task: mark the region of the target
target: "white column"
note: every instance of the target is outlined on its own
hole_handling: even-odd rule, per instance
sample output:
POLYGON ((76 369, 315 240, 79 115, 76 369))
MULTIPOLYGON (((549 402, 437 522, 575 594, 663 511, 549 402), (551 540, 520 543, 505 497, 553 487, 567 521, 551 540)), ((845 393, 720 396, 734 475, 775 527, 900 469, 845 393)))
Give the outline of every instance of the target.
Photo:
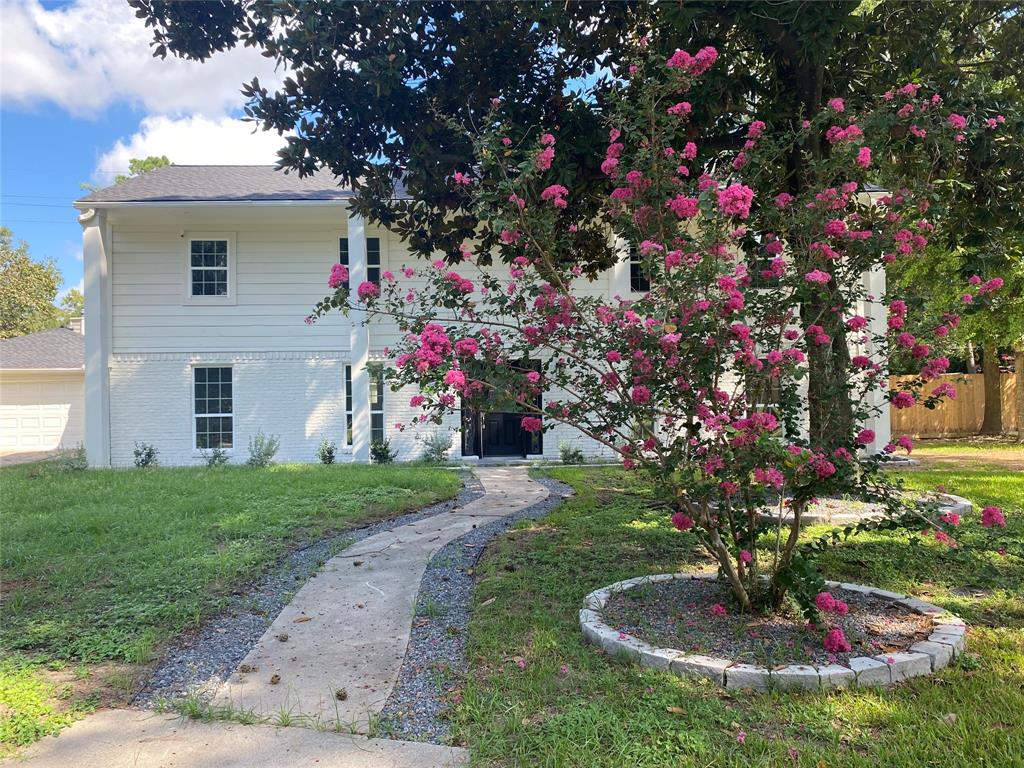
MULTIPOLYGON (((877 265, 864 275, 865 288, 868 295, 865 304, 868 327, 872 335, 885 335, 887 328, 887 308, 883 300, 886 290, 886 278, 884 267, 877 265)), ((880 388, 869 393, 869 406, 878 412, 866 421, 865 426, 875 432, 875 440, 865 448, 869 454, 879 453, 891 440, 890 406, 885 395, 888 390, 888 366, 886 361, 884 367, 885 380, 880 388)), ((875 342, 868 341, 866 353, 873 360, 878 360, 880 350, 875 342)))
POLYGON ((110 282, 110 258, 108 229, 105 211, 90 210, 78 217, 83 230, 83 248, 84 278, 83 283, 85 322, 85 372, 84 377, 85 447, 90 467, 110 467, 110 453, 109 372, 111 352, 110 282))
POLYGON ((629 245, 624 238, 616 237, 613 246, 618 258, 611 270, 609 287, 611 296, 613 299, 617 296, 629 301, 631 290, 629 251, 629 245))
POLYGON ((368 463, 370 459, 370 413, 369 380, 367 367, 369 354, 369 329, 365 323, 366 313, 356 295, 357 287, 367 279, 367 267, 365 221, 362 216, 354 215, 348 219, 348 238, 349 270, 351 293, 349 302, 354 308, 350 310, 350 333, 352 401, 353 422, 352 429, 352 453, 354 462, 368 463))

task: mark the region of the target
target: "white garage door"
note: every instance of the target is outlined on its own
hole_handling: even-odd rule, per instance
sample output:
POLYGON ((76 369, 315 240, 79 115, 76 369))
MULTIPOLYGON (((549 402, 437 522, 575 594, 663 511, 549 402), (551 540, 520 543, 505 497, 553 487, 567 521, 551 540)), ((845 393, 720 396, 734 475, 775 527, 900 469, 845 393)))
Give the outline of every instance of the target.
POLYGON ((82 373, 71 375, 12 380, 5 376, 0 382, 0 451, 45 451, 76 446, 84 441, 83 394, 84 386, 82 373))

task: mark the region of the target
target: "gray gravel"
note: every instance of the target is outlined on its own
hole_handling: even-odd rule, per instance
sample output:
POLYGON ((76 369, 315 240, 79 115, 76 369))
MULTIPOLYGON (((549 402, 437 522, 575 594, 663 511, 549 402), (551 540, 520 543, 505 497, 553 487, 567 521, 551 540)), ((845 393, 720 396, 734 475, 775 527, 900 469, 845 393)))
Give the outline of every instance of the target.
POLYGON ((400 516, 324 539, 288 553, 266 573, 261 581, 232 595, 225 611, 205 623, 198 631, 185 635, 172 643, 146 686, 135 697, 133 704, 146 707, 163 700, 180 698, 194 692, 210 692, 226 680, 299 588, 333 556, 350 545, 370 536, 448 511, 483 496, 483 488, 473 475, 466 473, 462 476, 464 487, 455 498, 400 516))
POLYGON ((467 670, 465 647, 474 583, 473 569, 489 541, 521 520, 543 517, 571 494, 571 487, 548 478, 535 478, 551 492, 547 498, 516 513, 479 527, 450 542, 436 553, 426 568, 418 595, 411 637, 396 686, 381 712, 380 727, 382 732, 396 738, 447 744, 451 731, 445 718, 453 691, 459 687, 467 670))

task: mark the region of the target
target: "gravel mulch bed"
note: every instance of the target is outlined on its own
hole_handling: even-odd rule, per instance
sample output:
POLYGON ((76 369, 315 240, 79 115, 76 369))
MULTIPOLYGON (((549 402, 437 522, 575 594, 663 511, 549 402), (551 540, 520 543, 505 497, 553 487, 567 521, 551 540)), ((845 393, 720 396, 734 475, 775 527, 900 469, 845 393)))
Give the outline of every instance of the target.
POLYGON ((428 506, 416 511, 323 539, 288 553, 256 583, 232 596, 225 610, 205 623, 201 628, 172 642, 147 684, 132 701, 135 706, 150 707, 162 700, 177 699, 195 692, 210 694, 226 680, 292 597, 332 556, 360 540, 461 506, 484 495, 483 487, 473 475, 464 473, 463 488, 454 499, 428 506))
POLYGON ((547 478, 535 478, 551 492, 547 498, 514 514, 479 527, 449 543, 438 551, 426 568, 418 595, 411 637, 397 683, 381 713, 381 730, 394 738, 446 743, 451 735, 445 717, 467 670, 465 647, 474 583, 473 569, 489 541, 521 520, 543 517, 573 492, 569 486, 547 478))
POLYGON ((811 664, 844 663, 851 657, 904 651, 915 642, 926 639, 932 631, 931 619, 886 599, 840 589, 830 590, 834 597, 847 603, 850 609, 846 616, 828 615, 828 627, 841 627, 852 648, 852 652, 831 654, 823 648, 824 626, 812 630, 794 608, 788 615, 772 616, 738 613, 731 602, 728 587, 713 581, 675 580, 642 586, 612 595, 601 612, 603 620, 610 626, 659 647, 726 658, 732 661, 771 667, 794 663, 811 664))

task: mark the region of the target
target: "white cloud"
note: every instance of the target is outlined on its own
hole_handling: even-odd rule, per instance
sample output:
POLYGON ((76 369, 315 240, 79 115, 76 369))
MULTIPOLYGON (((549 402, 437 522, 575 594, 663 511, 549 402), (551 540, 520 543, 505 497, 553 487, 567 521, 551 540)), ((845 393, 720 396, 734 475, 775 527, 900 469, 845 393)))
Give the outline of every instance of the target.
POLYGON ((277 160, 276 151, 284 145, 285 139, 272 131, 254 131, 255 124, 229 117, 211 118, 200 116, 173 118, 158 115, 144 118, 137 132, 127 139, 118 140, 113 147, 99 158, 93 177, 98 184, 110 184, 117 172, 126 173, 131 158, 165 155, 175 164, 272 164, 277 160))
POLYGON ((51 102, 78 116, 93 116, 114 102, 127 102, 150 113, 179 114, 222 114, 242 106, 241 84, 257 76, 269 87, 275 87, 282 79, 274 70, 274 63, 249 47, 216 54, 205 63, 185 61, 169 54, 166 59, 153 58, 150 46, 151 32, 123 0, 76 0, 68 5, 47 9, 37 0, 1 0, 2 26, 0 37, 0 96, 6 105, 30 106, 51 102))

